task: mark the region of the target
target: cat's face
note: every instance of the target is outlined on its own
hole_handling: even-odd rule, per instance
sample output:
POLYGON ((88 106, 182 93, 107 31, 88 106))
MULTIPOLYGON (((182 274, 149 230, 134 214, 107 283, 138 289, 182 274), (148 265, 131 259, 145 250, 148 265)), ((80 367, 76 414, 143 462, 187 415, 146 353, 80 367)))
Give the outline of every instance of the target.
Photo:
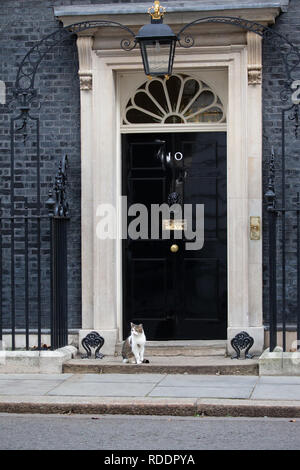
POLYGON ((138 335, 143 333, 143 326, 142 324, 136 325, 132 323, 131 324, 131 334, 138 335))

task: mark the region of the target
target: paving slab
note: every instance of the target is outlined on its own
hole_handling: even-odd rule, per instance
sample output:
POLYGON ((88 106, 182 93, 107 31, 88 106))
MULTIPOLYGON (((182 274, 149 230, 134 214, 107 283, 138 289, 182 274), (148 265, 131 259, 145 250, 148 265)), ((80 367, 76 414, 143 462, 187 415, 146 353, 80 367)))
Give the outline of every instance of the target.
POLYGON ((243 387, 248 386, 252 387, 256 384, 258 380, 258 376, 227 376, 194 375, 170 375, 165 376, 160 382, 160 386, 179 386, 186 387, 184 386, 194 387, 203 386, 210 387, 224 387, 228 386, 233 387, 243 387))
POLYGON ((71 377, 74 374, 35 374, 19 374, 13 373, 15 374, 0 374, 0 381, 11 379, 12 380, 31 380, 60 381, 64 381, 71 377))
POLYGON ((23 413, 91 413, 143 415, 204 416, 251 416, 300 417, 300 384, 299 377, 279 377, 233 376, 174 374, 70 374, 66 375, 18 374, 0 376, 0 412, 23 413))
POLYGON ((72 396, 84 396, 115 397, 143 397, 150 393, 155 384, 151 383, 130 383, 124 382, 120 383, 112 382, 103 382, 99 383, 93 382, 85 382, 81 381, 77 382, 72 381, 72 382, 67 381, 52 389, 47 395, 72 396))
POLYGON ((42 395, 51 391, 55 387, 62 383, 60 380, 23 380, 17 379, 13 380, 12 379, 8 380, 0 380, 0 395, 27 395, 25 394, 34 395, 42 395))
POLYGON ((113 383, 119 383, 117 384, 124 383, 151 383, 155 384, 161 381, 167 375, 163 374, 80 374, 76 375, 68 374, 72 379, 72 381, 77 381, 83 383, 89 382, 102 383, 108 382, 113 383))
POLYGON ((192 387, 188 386, 184 387, 166 387, 156 386, 149 395, 151 397, 187 397, 191 398, 192 397, 199 398, 204 397, 227 398, 250 398, 251 392, 252 394, 253 387, 235 387, 237 388, 229 387, 208 387, 204 386, 192 387))
POLYGON ((300 377, 296 376, 261 376, 259 379, 259 383, 262 384, 274 384, 274 385, 278 384, 282 385, 283 384, 296 385, 300 385, 300 377))
POLYGON ((251 397, 254 400, 258 399, 271 400, 300 400, 300 385, 293 385, 285 383, 278 383, 274 384, 268 383, 258 383, 251 397))

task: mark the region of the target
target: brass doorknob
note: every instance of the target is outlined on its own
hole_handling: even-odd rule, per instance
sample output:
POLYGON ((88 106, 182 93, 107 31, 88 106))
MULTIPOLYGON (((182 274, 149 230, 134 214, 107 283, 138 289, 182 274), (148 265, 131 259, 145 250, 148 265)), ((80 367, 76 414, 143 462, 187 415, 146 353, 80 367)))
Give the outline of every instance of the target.
POLYGON ((170 250, 173 254, 174 253, 178 252, 179 248, 177 244, 173 244, 172 246, 171 244, 170 250))

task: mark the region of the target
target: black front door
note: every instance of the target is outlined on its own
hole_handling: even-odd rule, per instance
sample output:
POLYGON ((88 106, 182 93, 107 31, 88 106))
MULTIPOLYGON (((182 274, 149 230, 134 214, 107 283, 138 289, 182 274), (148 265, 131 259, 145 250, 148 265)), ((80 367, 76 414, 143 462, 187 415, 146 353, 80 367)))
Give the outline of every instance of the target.
MULTIPOLYGON (((123 195, 127 196, 128 208, 136 203, 143 204, 148 210, 148 240, 145 235, 145 226, 141 232, 141 237, 128 237, 123 243, 123 311, 124 337, 128 334, 130 322, 143 323, 147 340, 212 339, 226 339, 227 303, 227 224, 226 193, 226 133, 220 132, 210 133, 139 134, 123 135, 123 195), (204 246, 200 249, 188 250, 184 233, 182 239, 175 239, 176 233, 185 227, 186 221, 184 217, 177 219, 176 215, 160 221, 159 238, 151 238, 151 204, 193 204, 193 227, 195 223, 195 204, 204 204, 204 246), (163 227, 172 228, 172 218, 174 218, 173 227, 176 231, 170 229, 170 239, 163 238, 163 227), (172 245, 177 245, 178 251, 171 251, 172 245)), ((139 215, 138 211, 135 216, 128 217, 128 225, 139 215)))

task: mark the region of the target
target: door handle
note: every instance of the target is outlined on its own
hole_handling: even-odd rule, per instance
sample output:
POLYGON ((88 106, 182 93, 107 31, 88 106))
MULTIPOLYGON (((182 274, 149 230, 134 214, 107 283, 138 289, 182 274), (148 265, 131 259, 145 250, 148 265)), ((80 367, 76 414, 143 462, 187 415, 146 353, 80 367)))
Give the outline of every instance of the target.
POLYGON ((170 251, 173 253, 175 253, 179 251, 179 246, 177 244, 173 244, 172 246, 171 244, 170 251))

